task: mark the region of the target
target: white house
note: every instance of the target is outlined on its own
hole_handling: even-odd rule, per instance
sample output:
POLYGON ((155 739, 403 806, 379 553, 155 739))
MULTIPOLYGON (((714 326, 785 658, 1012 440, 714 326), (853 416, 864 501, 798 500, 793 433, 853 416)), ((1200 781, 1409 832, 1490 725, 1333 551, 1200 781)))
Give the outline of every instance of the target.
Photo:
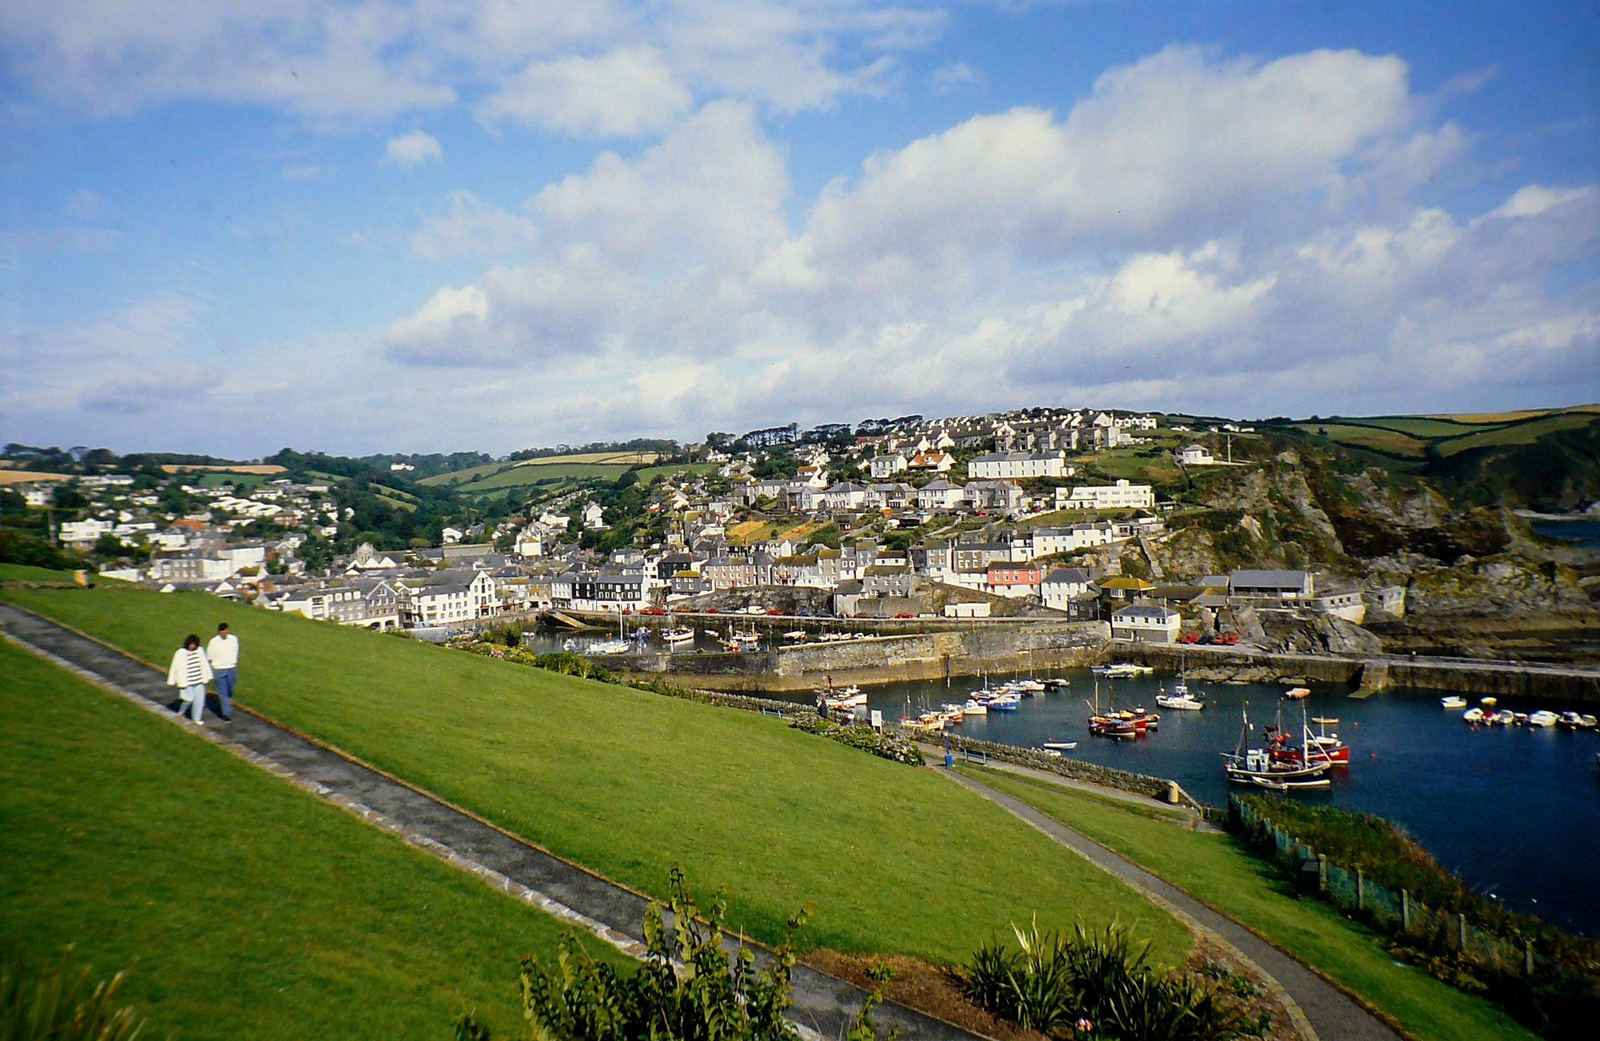
POLYGON ((443 545, 450 545, 460 542, 464 535, 462 531, 451 526, 447 526, 442 529, 441 536, 443 545))
POLYGON ((964 488, 942 480, 934 480, 916 492, 916 501, 919 509, 928 510, 951 510, 961 505, 964 500, 964 488))
POLYGON ((515 542, 514 550, 517 554, 527 558, 535 558, 543 555, 543 539, 542 528, 536 524, 529 524, 520 531, 515 542))
POLYGON ((968 464, 968 476, 973 479, 1012 480, 1069 476, 1070 468, 1065 465, 1065 454, 1060 451, 1039 453, 992 453, 974 457, 968 464))
POLYGON ((1141 643, 1160 643, 1169 644, 1175 642, 1181 627, 1181 616, 1177 611, 1161 605, 1137 604, 1121 608, 1112 614, 1112 639, 1141 643))
POLYGON ((1078 486, 1071 489, 1070 493, 1063 494, 1066 489, 1057 489, 1057 509, 1107 510, 1152 509, 1156 503, 1152 485, 1134 485, 1126 479, 1118 479, 1113 485, 1091 486, 1078 486))
POLYGON ((1197 443, 1193 443, 1181 450, 1177 455, 1177 461, 1180 465, 1189 466, 1207 466, 1216 464, 1216 460, 1208 449, 1197 443))
POLYGON ((58 532, 60 540, 65 543, 77 545, 93 543, 102 535, 111 533, 115 526, 113 522, 94 518, 78 521, 64 521, 59 527, 58 532))
POLYGON ((940 473, 947 473, 954 467, 954 457, 943 451, 919 452, 908 463, 909 469, 940 473))
POLYGON ((597 503, 591 501, 584 506, 582 513, 582 523, 585 528, 591 530, 604 530, 607 526, 604 521, 603 508, 597 503))
POLYGON ((875 457, 869 463, 870 474, 874 480, 883 481, 899 473, 906 472, 908 465, 908 459, 901 453, 892 454, 875 457))
POLYGON ((1057 568, 1045 576, 1040 587, 1040 594, 1044 606, 1064 611, 1070 602, 1088 595, 1092 586, 1092 581, 1087 570, 1080 568, 1057 568))

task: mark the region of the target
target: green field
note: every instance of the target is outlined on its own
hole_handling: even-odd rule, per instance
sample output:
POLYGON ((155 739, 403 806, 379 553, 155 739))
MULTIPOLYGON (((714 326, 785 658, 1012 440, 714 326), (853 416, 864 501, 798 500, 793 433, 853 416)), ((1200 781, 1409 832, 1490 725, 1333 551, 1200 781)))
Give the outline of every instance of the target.
POLYGON ((1415 968, 1396 963, 1373 932, 1346 919, 1327 903, 1298 899, 1275 867, 1248 852, 1228 836, 1196 832, 1152 817, 1147 811, 1040 781, 1001 772, 962 767, 963 772, 1029 804, 1054 819, 1097 840, 1275 943, 1395 1018, 1414 1036, 1431 1041, 1475 1041, 1486 1038, 1530 1040, 1534 1037, 1491 1004, 1450 987, 1415 968))
POLYGON ((767 941, 780 938, 786 918, 810 901, 816 908, 804 942, 852 953, 900 953, 939 963, 956 962, 1008 922, 1122 921, 1154 941, 1159 958, 1173 963, 1190 947, 1189 933, 1166 913, 998 808, 928 772, 900 766, 789 728, 780 720, 567 677, 414 642, 224 603, 200 594, 103 587, 90 591, 4 589, 5 598, 59 618, 152 660, 165 661, 178 638, 226 616, 244 644, 239 700, 480 814, 573 860, 645 892, 660 895, 670 866, 681 862, 699 887, 728 889, 730 925, 767 941))
MULTIPOLYGON (((603 460, 632 456, 653 459, 653 453, 600 453, 587 456, 569 456, 510 463, 489 464, 428 478, 421 483, 432 485, 454 485, 461 494, 499 494, 513 488, 539 488, 545 490, 556 490, 591 480, 613 482, 638 462, 607 462, 603 460)), ((642 467, 637 471, 640 482, 647 484, 656 477, 680 473, 706 473, 716 470, 716 464, 697 463, 642 467)))
MULTIPOLYGON (((502 1021, 516 1018, 516 960, 525 953, 553 954, 557 921, 168 723, 6 643, 0 647, 0 902, 0 943, 42 962, 72 943, 71 963, 91 965, 100 978, 133 964, 123 996, 151 1021, 145 1037, 240 1039, 298 1037, 442 1038, 459 1012, 475 1007, 502 1021)), ((596 940, 586 946, 621 965, 623 957, 596 940)))
POLYGON ((1584 427, 1594 421, 1600 406, 1584 405, 1565 409, 1524 411, 1512 413, 1447 416, 1403 416, 1335 417, 1293 423, 1292 428, 1307 434, 1325 432, 1332 441, 1356 449, 1365 449, 1403 458, 1422 460, 1431 449, 1446 457, 1475 448, 1532 444, 1545 434, 1584 427))
POLYGON ((1348 446, 1371 449, 1388 454, 1421 459, 1428 446, 1428 441, 1396 430, 1363 425, 1328 422, 1298 424, 1295 428, 1312 435, 1326 435, 1330 440, 1348 446))
MULTIPOLYGON (((429 485, 446 485, 456 482, 466 484, 476 478, 483 480, 515 470, 528 470, 536 468, 591 467, 598 466, 620 472, 633 465, 655 463, 659 453, 650 452, 620 451, 616 452, 579 453, 506 462, 495 462, 435 475, 424 479, 419 483, 429 485)), ((534 483, 530 479, 513 483, 534 483)))
POLYGON ((1530 444, 1548 433, 1585 427, 1596 421, 1596 414, 1588 412, 1573 411, 1510 423, 1503 426, 1437 442, 1438 449, 1443 455, 1448 456, 1472 449, 1485 447, 1530 444))

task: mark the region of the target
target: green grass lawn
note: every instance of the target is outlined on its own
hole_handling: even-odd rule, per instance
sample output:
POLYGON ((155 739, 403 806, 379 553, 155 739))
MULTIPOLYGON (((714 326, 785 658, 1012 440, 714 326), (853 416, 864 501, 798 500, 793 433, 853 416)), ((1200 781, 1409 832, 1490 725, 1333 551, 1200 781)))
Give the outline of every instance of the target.
POLYGON ((1155 941, 1158 957, 1173 962, 1189 948, 1191 937, 1171 916, 1003 811, 925 771, 900 766, 789 728, 780 720, 582 680, 396 638, 233 605, 202 595, 104 587, 89 591, 6 590, 3 596, 94 633, 149 660, 164 662, 183 635, 228 620, 243 643, 239 700, 469 808, 552 850, 643 891, 660 895, 670 866, 682 862, 697 887, 728 887, 730 926, 770 941, 780 937, 784 920, 809 901, 816 907, 803 941, 852 953, 901 953, 943 963, 960 961, 993 932, 1037 914, 1047 924, 1120 919, 1155 941))
POLYGON ((1431 1041, 1476 1041, 1480 1039, 1531 1039, 1535 1037, 1489 1003, 1436 981, 1417 968, 1397 964, 1370 930, 1346 919, 1325 902, 1297 899, 1277 868, 1251 854, 1230 837, 1198 832, 1151 818, 1147 812, 1045 782, 992 770, 962 767, 961 771, 1029 804, 1054 819, 1097 840, 1267 938, 1394 1017, 1416 1036, 1431 1041))
MULTIPOLYGON (((476 1008, 502 1023, 516 1018, 516 960, 524 953, 553 954, 559 923, 349 815, 8 643, 0 644, 0 946, 45 962, 72 943, 71 964, 91 964, 99 978, 135 963, 124 996, 149 1018, 151 1038, 443 1038, 461 1010, 476 1008)), ((620 964, 627 960, 595 940, 587 946, 620 964)))

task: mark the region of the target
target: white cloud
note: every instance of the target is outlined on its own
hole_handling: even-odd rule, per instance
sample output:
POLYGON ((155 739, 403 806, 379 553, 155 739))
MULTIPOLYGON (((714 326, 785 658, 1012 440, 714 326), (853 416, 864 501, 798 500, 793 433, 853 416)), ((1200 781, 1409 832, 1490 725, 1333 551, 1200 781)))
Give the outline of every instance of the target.
POLYGON ((490 124, 508 120, 576 136, 632 136, 664 130, 692 106, 692 93, 674 74, 657 49, 621 48, 597 57, 570 56, 544 62, 533 62, 502 83, 498 92, 478 103, 479 117, 490 124))
POLYGON ((335 5, 313 0, 151 0, 135 5, 109 0, 14 0, 0 8, 0 53, 11 76, 36 98, 63 109, 99 116, 125 114, 188 99, 265 105, 292 113, 318 129, 344 130, 350 118, 380 120, 475 100, 487 90, 486 117, 517 119, 576 133, 627 134, 658 131, 673 114, 687 111, 687 91, 749 100, 783 112, 828 106, 842 93, 883 89, 888 53, 927 45, 944 30, 944 13, 888 0, 824 0, 797 4, 765 0, 676 0, 641 5, 630 0, 570 0, 556 5, 497 0, 375 0, 335 5), (612 101, 580 93, 587 83, 620 90, 612 101), (579 114, 559 107, 563 99, 578 103, 579 114))
POLYGON ((425 131, 415 130, 405 134, 392 138, 387 142, 385 150, 385 161, 405 166, 414 166, 429 162, 439 162, 443 160, 443 152, 439 142, 425 131))
POLYGON ((940 67, 932 73, 930 80, 936 93, 947 94, 981 83, 984 79, 976 69, 964 62, 953 62, 940 67))
POLYGON ((1027 401, 1117 400, 1135 406, 1202 406, 1261 414, 1355 408, 1409 385, 1439 401, 1474 401, 1516 379, 1598 391, 1593 297, 1561 275, 1593 251, 1600 197, 1591 186, 1525 189, 1485 214, 1459 216, 1413 200, 1419 185, 1457 163, 1469 139, 1410 95, 1405 65, 1392 58, 1320 51, 1269 62, 1224 60, 1204 51, 1175 48, 1111 72, 1063 118, 1030 107, 976 118, 866 161, 857 177, 832 183, 791 224, 785 163, 747 106, 715 103, 636 155, 605 153, 586 171, 540 190, 517 216, 494 211, 492 221, 519 221, 522 263, 492 268, 472 284, 483 293, 484 317, 433 325, 434 300, 389 334, 389 356, 409 363, 502 365, 518 360, 573 403, 550 422, 594 437, 665 426, 678 432, 941 408, 964 411, 1027 401), (606 383, 604 372, 641 374, 606 383))
POLYGON ((535 222, 525 217, 506 212, 465 190, 449 194, 438 209, 424 217, 412 239, 411 248, 417 255, 432 259, 448 256, 476 253, 498 255, 517 251, 535 240, 537 234, 535 222))

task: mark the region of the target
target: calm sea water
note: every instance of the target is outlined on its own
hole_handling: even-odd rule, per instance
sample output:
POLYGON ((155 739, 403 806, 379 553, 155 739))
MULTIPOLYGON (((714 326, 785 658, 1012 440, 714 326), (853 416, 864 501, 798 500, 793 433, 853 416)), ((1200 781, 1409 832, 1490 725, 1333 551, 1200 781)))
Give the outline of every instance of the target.
POLYGON ((1600 551, 1600 519, 1583 518, 1566 520, 1531 520, 1530 525, 1539 534, 1571 542, 1581 548, 1600 551))
MULTIPOLYGON (((1456 711, 1441 710, 1438 692, 1391 691, 1363 700, 1350 699, 1344 689, 1315 687, 1306 704, 1309 715, 1339 718, 1336 730, 1352 748, 1352 766, 1335 772, 1332 789, 1283 797, 1374 813, 1397 822, 1447 867, 1515 909, 1529 911, 1589 935, 1600 936, 1600 773, 1596 766, 1600 734, 1531 728, 1469 729, 1456 711)), ((1247 704, 1258 744, 1261 727, 1274 722, 1281 707, 1284 724, 1299 725, 1300 703, 1282 702, 1283 686, 1191 684, 1209 703, 1203 712, 1163 711, 1160 731, 1133 743, 1090 738, 1085 726, 1096 678, 1087 670, 1066 670, 1069 689, 1024 700, 1017 711, 970 718, 951 732, 1022 747, 1034 747, 1047 740, 1079 741, 1070 757, 1179 781, 1194 797, 1221 806, 1229 793, 1219 755, 1234 749, 1241 732, 1241 711, 1247 704)), ((963 700, 980 681, 959 679, 951 682, 895 684, 869 688, 869 706, 894 721, 909 707, 917 711, 963 700)), ((1099 683, 1102 703, 1155 708, 1154 696, 1175 677, 1160 675, 1099 683)), ((1554 701, 1502 699, 1500 706, 1518 710, 1583 708, 1554 701)), ((812 702, 813 694, 770 695, 799 702, 812 702)), ((716 646, 702 637, 698 644, 708 650, 716 646)))

